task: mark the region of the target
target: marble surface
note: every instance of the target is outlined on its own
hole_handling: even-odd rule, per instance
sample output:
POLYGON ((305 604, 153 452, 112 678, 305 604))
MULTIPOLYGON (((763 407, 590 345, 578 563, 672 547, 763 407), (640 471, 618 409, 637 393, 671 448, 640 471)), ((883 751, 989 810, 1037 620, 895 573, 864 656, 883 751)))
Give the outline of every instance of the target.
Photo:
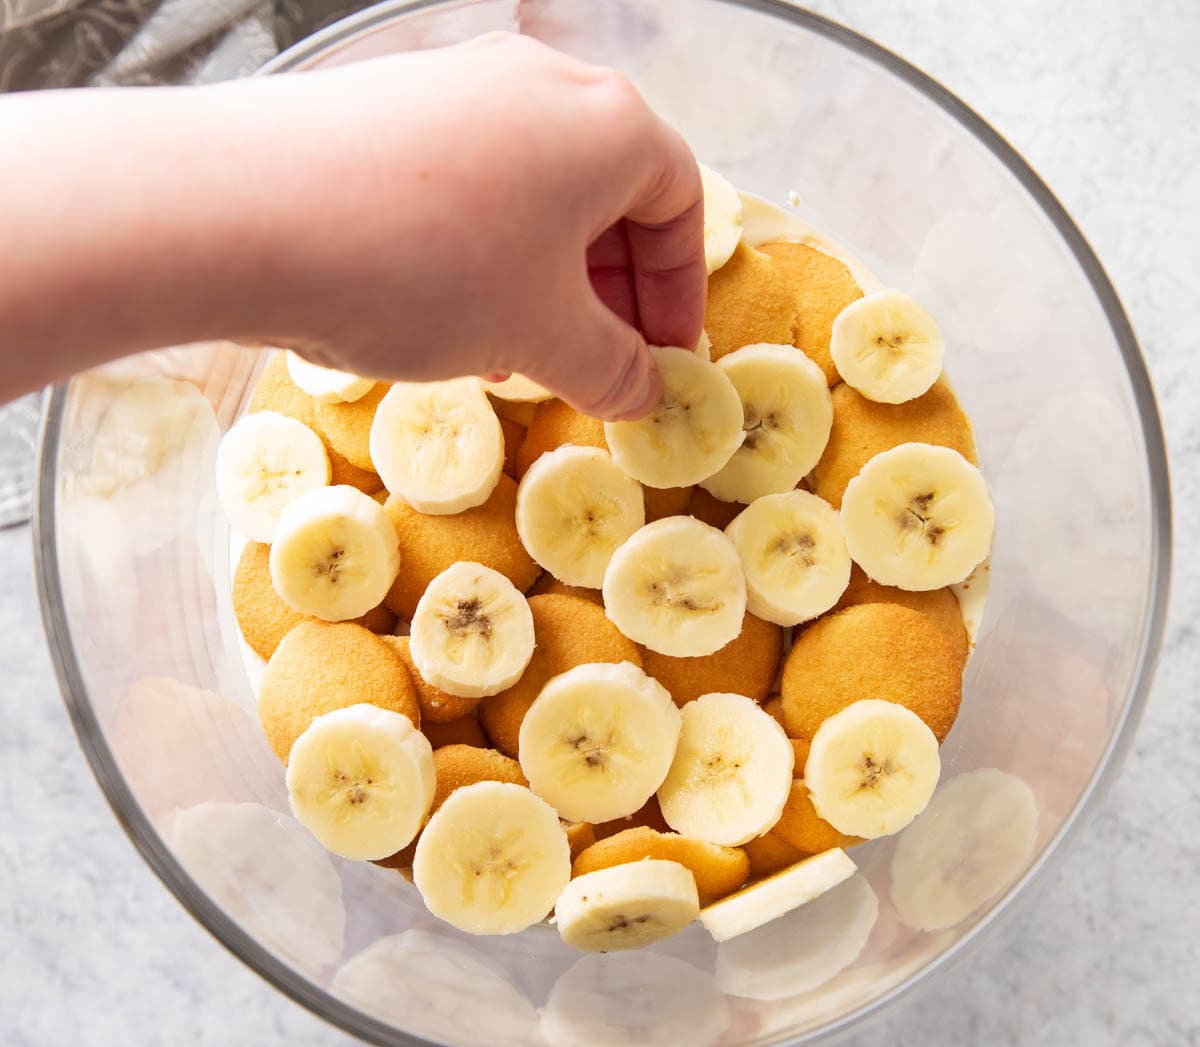
MULTIPOLYGON (((919 1044, 1200 1044, 1200 901, 1195 880, 1200 858, 1200 707, 1193 686, 1200 672, 1200 557, 1190 523, 1200 511, 1200 335, 1193 317, 1200 277, 1200 7, 1183 0, 1153 0, 1137 5, 1011 0, 1002 11, 979 0, 826 0, 813 7, 874 37, 934 75, 984 115, 1031 161, 1076 218, 1118 287, 1150 360, 1172 452, 1178 540, 1172 612, 1158 684, 1124 772, 1084 834, 1031 899, 942 978, 840 1042, 919 1044)), ((159 884, 121 833, 78 749, 52 677, 38 619, 27 530, 0 531, 0 662, 7 680, 0 743, 0 1038, 7 1044, 275 1044, 308 1047, 352 1042, 269 988, 207 935, 159 884)))

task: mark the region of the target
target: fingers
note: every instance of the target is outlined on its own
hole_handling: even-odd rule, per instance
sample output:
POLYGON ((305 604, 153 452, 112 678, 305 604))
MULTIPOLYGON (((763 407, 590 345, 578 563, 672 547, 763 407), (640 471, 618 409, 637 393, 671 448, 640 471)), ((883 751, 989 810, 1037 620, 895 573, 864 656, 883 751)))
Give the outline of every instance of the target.
POLYGON ((636 328, 640 326, 636 286, 631 265, 630 250, 624 222, 617 222, 606 230, 589 248, 587 254, 588 275, 592 288, 603 303, 625 322, 636 328))
POLYGON ((641 329, 650 343, 693 347, 701 334, 707 282, 703 238, 703 189, 696 160, 682 136, 652 113, 628 82, 618 88, 626 139, 614 177, 632 181, 632 196, 626 200, 624 216, 641 329))
POLYGON ((619 420, 643 417, 661 397, 662 385, 649 354, 645 340, 637 330, 625 322, 592 294, 589 301, 575 314, 570 336, 553 355, 542 355, 530 376, 586 415, 607 420, 619 420))

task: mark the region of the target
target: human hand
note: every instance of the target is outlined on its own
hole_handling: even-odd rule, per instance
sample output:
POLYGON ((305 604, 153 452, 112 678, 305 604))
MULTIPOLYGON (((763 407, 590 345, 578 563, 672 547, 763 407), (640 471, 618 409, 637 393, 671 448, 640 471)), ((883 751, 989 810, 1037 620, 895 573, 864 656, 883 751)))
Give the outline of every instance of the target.
POLYGON ((494 33, 456 47, 383 58, 327 71, 236 85, 270 129, 267 147, 278 175, 271 212, 294 217, 268 250, 251 335, 295 347, 316 362, 383 378, 426 380, 465 374, 524 373, 591 415, 608 418, 634 417, 650 409, 661 391, 645 343, 693 346, 700 335, 705 291, 701 184, 695 161, 682 138, 654 115, 627 80, 610 70, 581 63, 524 37, 494 33))

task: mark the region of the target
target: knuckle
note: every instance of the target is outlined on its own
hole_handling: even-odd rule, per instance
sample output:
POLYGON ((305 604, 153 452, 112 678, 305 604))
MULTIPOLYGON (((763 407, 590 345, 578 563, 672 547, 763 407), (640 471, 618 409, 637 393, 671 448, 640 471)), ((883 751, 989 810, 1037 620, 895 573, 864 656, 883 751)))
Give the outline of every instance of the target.
POLYGON ((647 117, 649 112, 645 102, 640 93, 628 76, 615 69, 606 69, 600 76, 597 86, 604 112, 617 122, 627 126, 632 123, 640 124, 647 117))

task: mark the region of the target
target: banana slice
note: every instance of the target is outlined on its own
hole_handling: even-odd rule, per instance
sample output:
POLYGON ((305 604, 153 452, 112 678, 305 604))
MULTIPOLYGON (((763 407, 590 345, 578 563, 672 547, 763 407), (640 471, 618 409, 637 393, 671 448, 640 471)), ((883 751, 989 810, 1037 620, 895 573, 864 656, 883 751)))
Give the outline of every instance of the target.
POLYGON ((377 1019, 430 1043, 482 1045, 489 1047, 525 1047, 538 1042, 538 1012, 520 989, 488 964, 489 957, 446 933, 417 927, 379 938, 344 962, 331 979, 330 988, 335 995, 377 1019), (471 1006, 464 1006, 464 995, 469 986, 471 1006))
POLYGON ((395 383, 379 403, 370 431, 369 444, 370 458, 388 491, 399 496, 419 512, 435 515, 451 515, 483 504, 497 485, 504 461, 504 443, 501 425, 479 382, 472 377, 432 383, 395 383))
POLYGON ((673 762, 657 794, 667 825, 684 835, 728 846, 738 846, 766 832, 779 820, 791 788, 794 756, 792 746, 780 725, 749 698, 736 694, 712 693, 688 703, 681 712, 682 728, 673 762))
POLYGON ((554 806, 564 819, 597 823, 627 816, 641 808, 662 783, 674 757, 681 727, 681 715, 666 689, 631 663, 579 665, 555 677, 544 686, 521 723, 518 745, 521 768, 535 793, 554 806))
POLYGON ((746 582, 748 611, 756 616, 782 626, 793 626, 821 615, 834 606, 850 583, 851 562, 836 510, 817 495, 798 490, 758 498, 732 521, 725 531, 739 553, 746 582))
POLYGON ((485 391, 493 396, 511 403, 540 403, 552 398, 553 394, 536 382, 519 374, 514 373, 501 382, 481 382, 485 391))
POLYGON ((430 810, 436 783, 431 744, 404 715, 364 703, 339 709, 314 719, 293 745, 287 763, 286 782, 292 813, 329 850, 351 860, 377 860, 395 853, 413 840, 430 810))
POLYGON ((676 657, 698 657, 714 653, 739 636, 746 608, 746 586, 737 550, 722 532, 689 517, 670 517, 642 527, 614 552, 604 576, 602 592, 606 614, 624 635, 660 654, 676 657))
POLYGON ((682 960, 650 950, 614 956, 595 954, 585 955, 556 980, 543 1007, 540 1030, 544 1043, 554 1047, 714 1047, 731 1023, 731 1005, 708 972, 682 960))
POLYGON ((218 499, 233 529, 253 541, 267 543, 272 542, 281 515, 286 507, 303 494, 329 484, 330 465, 323 441, 313 430, 296 420, 271 411, 263 411, 241 417, 222 437, 217 453, 216 472, 218 499))
POLYGON ((566 445, 540 456, 525 473, 518 488, 515 519, 517 531, 526 550, 540 566, 567 585, 599 588, 614 550, 646 523, 642 487, 622 471, 605 452, 596 448, 566 445))
POLYGON ((711 274, 725 264, 731 256, 742 236, 742 201, 736 189, 724 178, 703 164, 698 164, 703 188, 703 205, 704 209, 703 232, 707 272, 711 274))
POLYGON ((1017 879, 1029 864, 1036 842, 1038 826, 1037 804, 1032 789, 1018 777, 991 767, 960 774, 944 784, 912 827, 899 838, 891 863, 891 898, 902 921, 912 928, 930 932, 949 928, 968 918, 1017 879))
POLYGON ((322 366, 307 361, 291 350, 287 350, 285 354, 287 370, 292 382, 316 401, 325 403, 354 402, 366 395, 376 384, 375 380, 359 376, 352 373, 322 366))
POLYGON ((854 301, 841 310, 831 326, 830 354, 839 374, 845 382, 871 401, 893 404, 902 403, 924 394, 941 375, 945 343, 936 322, 914 299, 896 289, 884 289, 854 301))
POLYGON ((842 500, 841 522, 850 556, 875 582, 915 591, 936 589, 962 582, 989 553, 994 526, 994 508, 981 472, 955 450, 921 443, 905 443, 874 456, 848 484, 842 500))
POLYGON ((571 880, 555 904, 555 923, 563 942, 582 951, 607 952, 639 948, 675 934, 696 919, 700 910, 694 877, 686 867, 674 861, 646 859, 584 874, 571 880))
POLYGON ((483 782, 455 790, 429 821, 419 837, 413 863, 414 882, 430 912, 467 934, 509 934, 518 932, 545 918, 570 880, 570 857, 567 837, 553 808, 523 786, 494 782, 483 782))
POLYGON ((488 567, 470 561, 456 563, 433 578, 416 606, 410 627, 410 655, 421 677, 429 684, 457 697, 480 698, 501 692, 516 683, 526 669, 534 651, 534 624, 527 600, 504 575, 488 567))
MULTIPOLYGON (((344 950, 347 918, 344 887, 330 855, 293 817, 258 803, 205 802, 176 812, 164 837, 181 866, 217 906, 236 916, 241 926, 286 961, 303 971, 319 971, 337 963, 344 950)), ((216 758, 209 769, 221 766, 216 758)))
POLYGON ((805 859, 700 911, 699 920, 717 942, 723 942, 758 928, 819 897, 857 873, 857 866, 842 849, 833 849, 805 859))
POLYGON ((663 396, 647 417, 634 421, 604 422, 604 436, 615 461, 625 472, 647 486, 658 488, 684 487, 700 482, 724 466, 744 440, 742 402, 730 378, 717 366, 689 350, 672 347, 651 347, 650 353, 663 381, 663 396))
POLYGON ((720 988, 732 995, 763 1001, 780 1000, 813 991, 836 977, 861 955, 879 916, 879 899, 862 873, 856 873, 822 894, 781 917, 718 946, 715 973, 720 988))
POLYGON ((814 736, 804 770, 804 780, 818 814, 842 833, 869 839, 892 834, 907 826, 929 804, 941 772, 937 738, 920 717, 902 705, 877 699, 865 699, 853 703, 821 723, 814 736))
POLYGON ((319 487, 292 502, 283 512, 271 546, 269 561, 271 580, 280 597, 295 610, 330 621, 342 621, 362 616, 382 602, 399 570, 400 558, 396 534, 383 508, 373 498, 350 486, 319 487))
POLYGON ((721 501, 747 503, 766 495, 793 490, 819 461, 830 436, 833 420, 832 398, 822 369, 792 346, 757 344, 743 347, 721 358, 717 365, 730 378, 742 401, 744 440, 725 466, 699 484, 721 501))

